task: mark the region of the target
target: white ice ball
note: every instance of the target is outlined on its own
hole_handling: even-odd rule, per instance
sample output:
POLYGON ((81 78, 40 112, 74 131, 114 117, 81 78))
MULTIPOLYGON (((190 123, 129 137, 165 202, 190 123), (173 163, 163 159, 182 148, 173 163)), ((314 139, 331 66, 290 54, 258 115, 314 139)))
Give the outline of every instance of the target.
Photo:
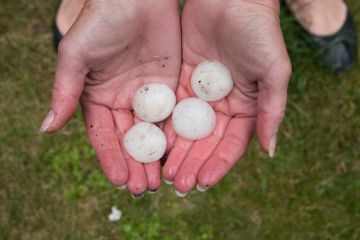
POLYGON ((225 97, 230 93, 233 88, 234 82, 231 73, 227 67, 223 64, 217 61, 211 61, 207 60, 197 65, 192 75, 191 80, 192 89, 198 97, 206 101, 216 101, 221 99, 225 97))
POLYGON ((198 98, 188 98, 179 102, 176 106, 173 112, 172 117, 172 124, 174 129, 177 134, 187 139, 192 140, 198 140, 206 137, 210 135, 214 129, 216 124, 216 115, 214 111, 210 105, 206 102, 198 98))
POLYGON ((164 154, 166 149, 167 142, 166 137, 162 130, 154 124, 146 122, 141 122, 136 124, 127 131, 124 137, 124 146, 126 150, 135 160, 143 163, 147 163, 159 160, 164 154))
POLYGON ((171 88, 164 84, 160 83, 150 83, 144 85, 137 90, 133 98, 133 107, 137 117, 147 122, 157 122, 161 121, 165 119, 170 115, 173 110, 176 103, 176 98, 174 93, 171 88))

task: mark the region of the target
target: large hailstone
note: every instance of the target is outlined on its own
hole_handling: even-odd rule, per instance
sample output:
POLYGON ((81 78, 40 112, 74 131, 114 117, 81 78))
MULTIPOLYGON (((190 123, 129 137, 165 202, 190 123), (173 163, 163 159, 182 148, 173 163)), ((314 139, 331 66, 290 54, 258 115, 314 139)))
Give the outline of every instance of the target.
POLYGON ((208 101, 216 101, 221 99, 225 97, 230 93, 233 88, 234 82, 231 73, 227 67, 223 64, 217 61, 210 61, 208 60, 198 64, 193 73, 191 78, 191 82, 192 88, 196 95, 203 100, 208 101))
POLYGON ((146 122, 141 122, 136 124, 127 131, 124 137, 124 146, 126 150, 135 160, 143 163, 147 163, 159 160, 164 154, 166 149, 167 142, 166 137, 162 130, 154 124, 146 122))
POLYGON ((161 121, 165 119, 170 115, 173 110, 176 103, 176 98, 174 93, 171 88, 164 84, 160 83, 151 83, 144 85, 137 90, 133 98, 133 107, 137 117, 147 122, 157 122, 161 121))
POLYGON ((172 117, 172 124, 174 129, 177 134, 187 139, 192 140, 198 140, 206 137, 210 135, 214 129, 216 124, 216 115, 214 111, 210 105, 206 102, 198 98, 188 98, 179 102, 176 106, 173 112, 172 117))

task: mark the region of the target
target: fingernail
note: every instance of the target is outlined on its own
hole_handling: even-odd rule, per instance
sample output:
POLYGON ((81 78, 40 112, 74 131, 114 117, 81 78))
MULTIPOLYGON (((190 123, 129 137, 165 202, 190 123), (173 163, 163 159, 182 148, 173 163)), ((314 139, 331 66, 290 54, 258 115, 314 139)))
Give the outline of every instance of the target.
POLYGON ((197 183, 196 187, 199 192, 204 192, 208 190, 208 188, 204 188, 199 185, 199 183, 197 183))
POLYGON ((138 194, 131 194, 132 198, 135 200, 137 200, 143 198, 144 194, 142 193, 138 194))
POLYGON ((163 180, 165 184, 166 183, 168 185, 172 185, 173 183, 173 181, 168 180, 164 178, 163 180))
POLYGON ((187 192, 180 192, 176 190, 175 189, 175 194, 179 197, 185 197, 187 194, 187 192))
POLYGON ((276 146, 277 142, 277 134, 274 134, 271 139, 269 145, 269 154, 270 158, 273 158, 275 155, 276 146))
POLYGON ((119 190, 124 190, 128 187, 127 186, 125 183, 124 185, 118 186, 115 187, 119 190))
POLYGON ((46 117, 43 121, 39 130, 41 132, 46 132, 48 128, 49 128, 55 117, 54 111, 50 110, 46 117))
POLYGON ((153 189, 155 190, 150 190, 146 191, 150 194, 153 194, 157 192, 158 190, 159 189, 153 189))

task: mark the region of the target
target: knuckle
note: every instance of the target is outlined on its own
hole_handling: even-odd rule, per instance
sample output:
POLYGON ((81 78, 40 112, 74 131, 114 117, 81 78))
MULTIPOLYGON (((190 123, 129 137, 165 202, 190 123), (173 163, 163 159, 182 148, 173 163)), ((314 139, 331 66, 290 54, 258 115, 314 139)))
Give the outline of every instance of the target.
POLYGON ((282 67, 284 75, 285 75, 285 78, 289 79, 292 74, 292 65, 290 60, 287 56, 286 59, 283 60, 283 67, 282 67))
POLYGON ((259 116, 261 116, 261 119, 267 120, 271 120, 271 119, 275 120, 279 122, 281 122, 285 116, 285 110, 286 106, 277 106, 270 110, 272 111, 265 110, 261 110, 259 113, 259 116))
POLYGON ((68 38, 63 38, 59 45, 58 50, 59 56, 64 56, 64 55, 66 56, 71 54, 72 50, 72 44, 66 39, 68 38))
POLYGON ((99 123, 95 121, 87 121, 86 124, 85 122, 88 135, 93 144, 93 148, 98 147, 99 144, 104 150, 106 149, 117 148, 119 139, 115 133, 114 132, 114 128, 110 126, 108 127, 104 127, 99 123))
POLYGON ((55 81, 52 92, 53 94, 53 99, 55 100, 62 101, 67 100, 73 102, 78 103, 79 99, 79 95, 68 91, 66 92, 64 91, 64 87, 62 82, 58 81, 55 81))
POLYGON ((230 146, 234 146, 235 147, 243 145, 243 139, 240 137, 235 133, 232 133, 225 137, 224 142, 230 146))
POLYGON ((271 66, 267 74, 266 75, 267 83, 270 87, 272 86, 278 88, 279 90, 286 91, 292 72, 292 65, 289 58, 287 52, 286 54, 282 54, 271 66))
POLYGON ((72 59, 72 61, 70 62, 74 63, 75 61, 74 60, 82 58, 81 57, 81 47, 77 40, 76 42, 73 37, 71 37, 65 36, 61 41, 58 48, 58 56, 61 63, 61 60, 65 60, 72 59))

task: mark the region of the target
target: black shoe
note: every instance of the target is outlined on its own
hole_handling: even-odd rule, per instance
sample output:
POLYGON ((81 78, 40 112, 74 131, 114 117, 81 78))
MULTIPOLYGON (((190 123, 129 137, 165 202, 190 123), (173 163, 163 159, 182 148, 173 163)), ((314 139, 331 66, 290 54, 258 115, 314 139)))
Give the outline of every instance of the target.
POLYGON ((349 11, 348 11, 346 20, 344 24, 339 31, 334 34, 327 36, 318 36, 310 33, 305 30, 307 40, 314 49, 319 50, 319 54, 321 55, 321 58, 328 67, 336 74, 340 74, 348 70, 353 66, 356 61, 357 45, 357 35, 354 22, 349 11))
POLYGON ((53 42, 54 48, 57 53, 58 49, 60 42, 63 37, 63 36, 60 32, 56 24, 56 22, 55 20, 52 28, 53 34, 53 42))
POLYGON ((59 9, 61 5, 62 1, 60 0, 58 3, 58 4, 55 16, 53 22, 52 28, 53 36, 53 46, 56 52, 58 52, 58 48, 61 41, 63 37, 63 36, 60 31, 57 25, 56 21, 57 15, 59 11, 59 9))

